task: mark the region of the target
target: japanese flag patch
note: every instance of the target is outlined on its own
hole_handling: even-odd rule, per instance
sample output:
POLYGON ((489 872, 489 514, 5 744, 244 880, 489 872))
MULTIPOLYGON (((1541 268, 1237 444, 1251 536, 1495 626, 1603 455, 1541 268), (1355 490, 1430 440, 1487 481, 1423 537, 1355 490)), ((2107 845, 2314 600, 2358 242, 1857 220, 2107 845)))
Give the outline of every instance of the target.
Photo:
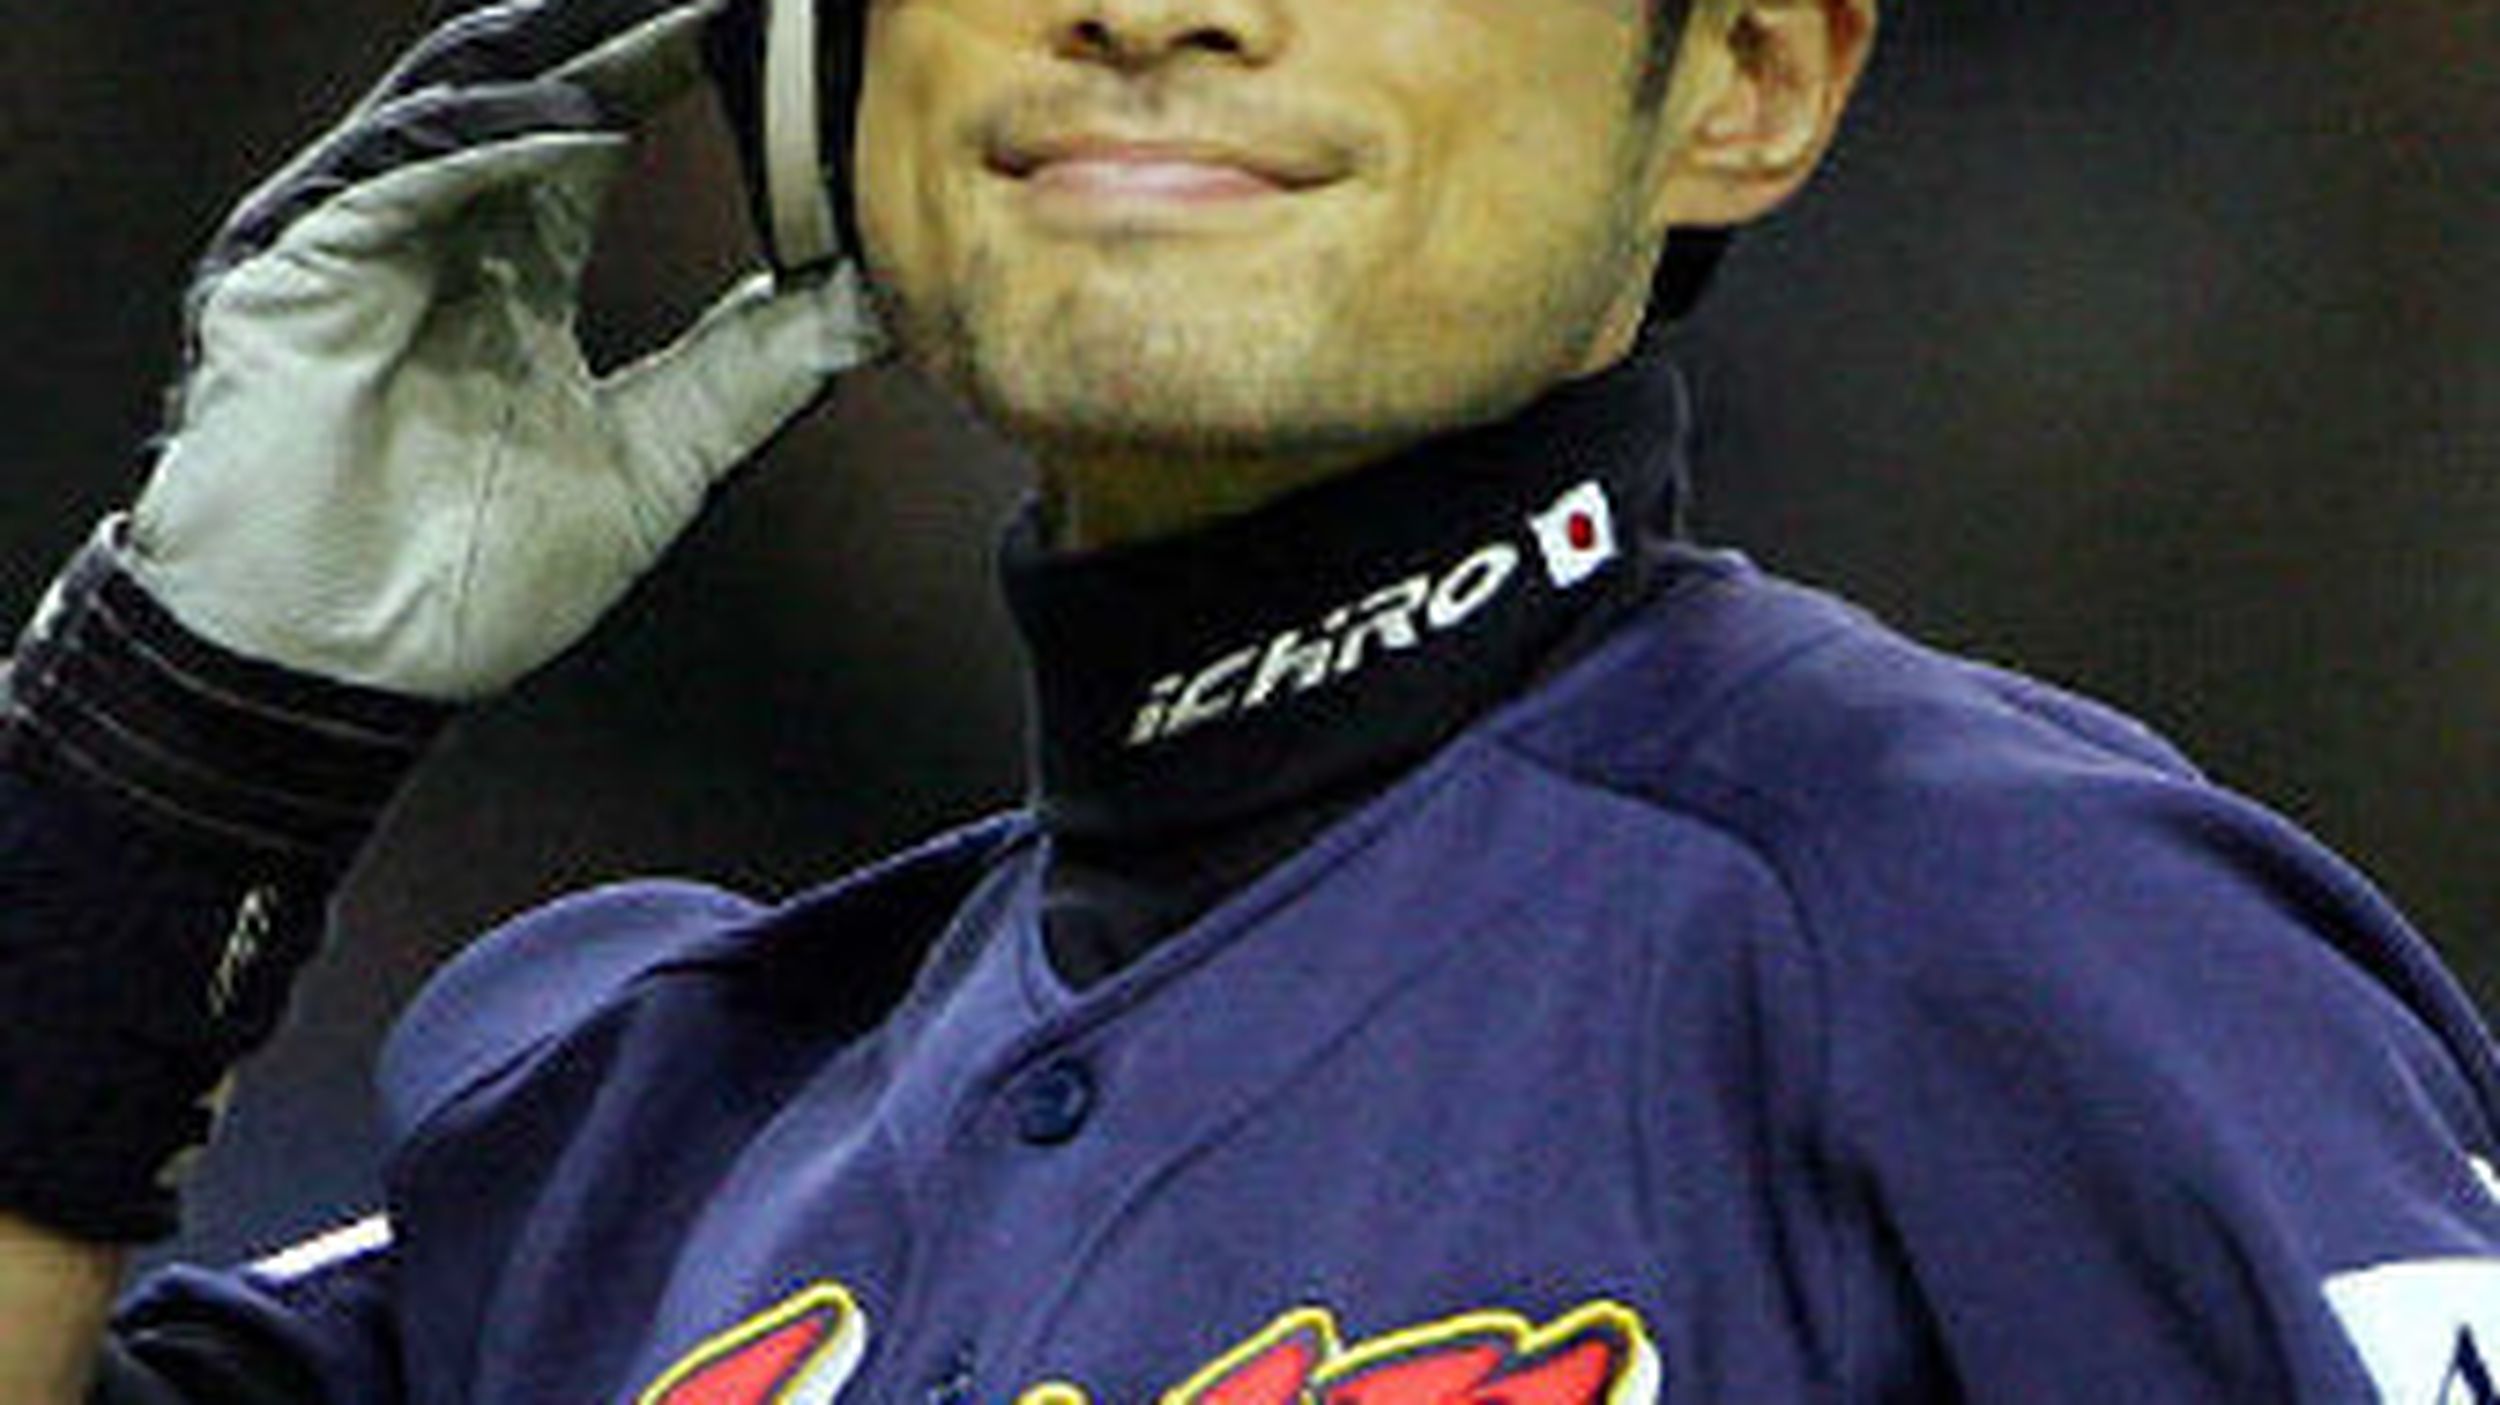
POLYGON ((1592 479, 1564 493, 1551 507, 1530 519, 1551 583, 1558 589, 1571 589, 1596 573, 1619 554, 1614 512, 1603 487, 1592 479))

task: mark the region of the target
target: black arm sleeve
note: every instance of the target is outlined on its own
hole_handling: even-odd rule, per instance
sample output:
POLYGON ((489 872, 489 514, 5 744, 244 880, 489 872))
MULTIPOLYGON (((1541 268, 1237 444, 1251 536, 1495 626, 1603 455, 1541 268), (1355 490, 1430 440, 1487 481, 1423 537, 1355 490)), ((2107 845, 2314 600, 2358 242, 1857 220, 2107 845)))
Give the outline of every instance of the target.
POLYGON ((143 1242, 174 1227, 173 1167, 206 1138, 221 1078, 275 1027, 296 970, 317 945, 334 885, 449 708, 302 676, 226 652, 187 632, 121 569, 108 532, 72 562, 0 675, 0 1107, 0 1206, 95 1242, 143 1242))

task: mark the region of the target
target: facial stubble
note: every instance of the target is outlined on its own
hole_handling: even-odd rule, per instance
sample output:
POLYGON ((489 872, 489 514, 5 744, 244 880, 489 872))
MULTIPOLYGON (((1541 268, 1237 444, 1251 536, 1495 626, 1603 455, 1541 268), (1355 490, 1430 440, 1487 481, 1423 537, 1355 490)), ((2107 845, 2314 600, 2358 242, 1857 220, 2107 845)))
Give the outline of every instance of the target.
POLYGON ((1263 249, 1245 238, 1238 252, 1192 245, 1191 236, 1150 229, 1096 231, 1081 248, 1016 250, 996 236, 968 241, 944 287, 908 300, 882 278, 871 281, 881 311, 915 364, 960 395, 981 418, 1046 462, 1080 456, 1217 465, 1383 452, 1439 432, 1504 416, 1565 375, 1627 280, 1646 267, 1628 198, 1588 201, 1578 224, 1539 241, 1538 256, 1477 288, 1436 287, 1403 305, 1382 304, 1365 279, 1382 275, 1339 243, 1263 249))

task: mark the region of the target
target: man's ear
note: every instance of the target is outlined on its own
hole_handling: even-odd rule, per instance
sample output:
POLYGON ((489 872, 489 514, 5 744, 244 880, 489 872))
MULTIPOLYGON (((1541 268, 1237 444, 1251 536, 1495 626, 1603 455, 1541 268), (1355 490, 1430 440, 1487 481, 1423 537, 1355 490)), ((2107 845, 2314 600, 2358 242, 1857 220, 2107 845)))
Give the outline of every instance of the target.
POLYGON ((1877 27, 1877 0, 1696 0, 1664 104, 1651 211, 1654 227, 1733 227, 1762 217, 1794 195, 1816 170, 1836 135, 1843 113, 1870 56, 1877 27))

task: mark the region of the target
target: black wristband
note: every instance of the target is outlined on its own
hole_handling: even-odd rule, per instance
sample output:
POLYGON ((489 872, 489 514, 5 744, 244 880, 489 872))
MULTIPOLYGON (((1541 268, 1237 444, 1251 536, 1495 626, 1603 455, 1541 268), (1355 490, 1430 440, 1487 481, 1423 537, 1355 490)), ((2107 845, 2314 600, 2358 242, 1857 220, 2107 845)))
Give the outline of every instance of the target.
POLYGON ((317 947, 331 891, 451 708, 320 680, 231 654, 189 633, 131 580, 102 541, 76 557, 0 677, 0 1206, 96 1241, 160 1238, 176 1224, 172 1169, 211 1129, 214 1093, 229 1067, 275 1029, 295 972, 317 947))
POLYGON ((398 787, 455 709, 442 704, 326 680, 232 653, 188 631, 119 566, 107 530, 75 557, 30 627, 0 684, 0 765, 81 791, 214 862, 245 858, 335 872, 349 861, 398 787))

